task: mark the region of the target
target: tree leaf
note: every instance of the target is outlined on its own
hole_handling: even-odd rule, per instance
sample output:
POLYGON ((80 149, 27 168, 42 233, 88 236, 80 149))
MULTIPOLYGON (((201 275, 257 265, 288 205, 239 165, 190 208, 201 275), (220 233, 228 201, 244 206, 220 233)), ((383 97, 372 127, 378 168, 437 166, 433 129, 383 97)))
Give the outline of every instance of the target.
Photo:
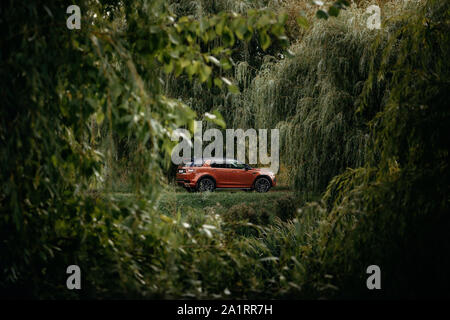
POLYGON ((306 28, 309 27, 309 23, 307 19, 306 18, 302 16, 298 16, 296 19, 297 22, 299 26, 306 28))
POLYGON ((331 16, 337 17, 339 15, 340 9, 336 6, 335 5, 331 6, 328 10, 328 15, 331 16))
POLYGON ((259 38, 261 47, 264 51, 269 47, 271 43, 271 39, 270 38, 267 34, 266 31, 263 31, 259 33, 259 38))
POLYGON ((228 90, 232 93, 237 94, 241 93, 240 92, 239 88, 236 85, 232 84, 228 86, 228 90))
POLYGON ((316 14, 317 18, 322 19, 323 19, 327 20, 329 16, 328 15, 325 11, 321 10, 318 10, 316 14))

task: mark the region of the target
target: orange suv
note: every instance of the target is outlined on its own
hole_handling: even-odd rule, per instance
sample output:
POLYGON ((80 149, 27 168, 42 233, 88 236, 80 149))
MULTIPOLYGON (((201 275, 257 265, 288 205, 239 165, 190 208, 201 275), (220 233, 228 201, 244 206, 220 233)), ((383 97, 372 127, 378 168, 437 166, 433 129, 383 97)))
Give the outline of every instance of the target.
POLYGON ((270 171, 251 167, 234 159, 210 159, 194 160, 179 166, 177 170, 176 179, 177 183, 190 191, 198 191, 202 192, 209 191, 213 191, 217 188, 233 188, 251 190, 255 190, 258 192, 267 192, 272 187, 276 185, 276 178, 274 173, 270 171))

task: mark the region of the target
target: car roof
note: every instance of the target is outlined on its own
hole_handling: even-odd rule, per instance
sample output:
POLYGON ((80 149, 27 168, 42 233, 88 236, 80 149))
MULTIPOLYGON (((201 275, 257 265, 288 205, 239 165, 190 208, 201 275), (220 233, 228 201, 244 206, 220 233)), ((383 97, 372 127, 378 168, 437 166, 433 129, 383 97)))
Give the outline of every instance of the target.
POLYGON ((209 161, 208 162, 224 162, 239 161, 237 160, 232 158, 212 157, 206 157, 202 158, 193 158, 186 162, 184 163, 192 162, 197 163, 209 161))

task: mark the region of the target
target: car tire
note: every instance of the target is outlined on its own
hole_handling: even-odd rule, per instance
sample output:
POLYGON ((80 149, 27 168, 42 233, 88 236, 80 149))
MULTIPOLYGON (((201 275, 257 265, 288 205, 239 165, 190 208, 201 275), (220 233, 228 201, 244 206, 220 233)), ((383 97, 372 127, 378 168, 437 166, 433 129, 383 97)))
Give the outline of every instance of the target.
POLYGON ((215 188, 215 183, 213 179, 208 177, 204 177, 206 178, 202 178, 197 184, 197 191, 202 192, 213 192, 215 188))
POLYGON ((271 183, 268 178, 262 177, 261 178, 257 178, 257 179, 254 184, 254 190, 260 193, 264 193, 269 191, 271 187, 271 183))

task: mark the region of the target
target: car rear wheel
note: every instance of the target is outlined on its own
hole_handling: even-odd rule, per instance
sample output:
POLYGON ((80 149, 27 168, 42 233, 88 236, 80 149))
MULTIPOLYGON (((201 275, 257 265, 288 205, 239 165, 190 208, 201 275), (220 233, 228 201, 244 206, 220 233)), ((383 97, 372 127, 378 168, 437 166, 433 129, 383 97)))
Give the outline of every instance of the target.
POLYGON ((215 187, 215 182, 210 178, 202 178, 198 183, 198 188, 197 186, 198 191, 203 192, 210 192, 214 191, 215 187))
POLYGON ((256 191, 261 193, 269 191, 271 184, 269 180, 267 178, 263 177, 262 178, 258 178, 255 182, 254 188, 256 191))

